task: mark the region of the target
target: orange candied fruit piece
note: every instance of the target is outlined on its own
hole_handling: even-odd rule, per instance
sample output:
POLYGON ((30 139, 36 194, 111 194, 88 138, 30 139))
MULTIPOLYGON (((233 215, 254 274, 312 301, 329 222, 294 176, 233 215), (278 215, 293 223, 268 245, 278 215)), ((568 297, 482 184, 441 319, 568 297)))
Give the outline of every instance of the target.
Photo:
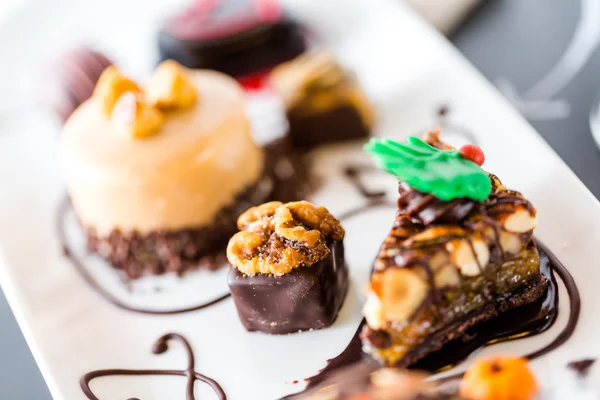
POLYGON ((528 365, 528 361, 520 356, 496 356, 480 359, 476 361, 469 367, 464 376, 461 383, 459 393, 461 396, 469 400, 531 400, 538 394, 539 388, 536 380, 528 365))

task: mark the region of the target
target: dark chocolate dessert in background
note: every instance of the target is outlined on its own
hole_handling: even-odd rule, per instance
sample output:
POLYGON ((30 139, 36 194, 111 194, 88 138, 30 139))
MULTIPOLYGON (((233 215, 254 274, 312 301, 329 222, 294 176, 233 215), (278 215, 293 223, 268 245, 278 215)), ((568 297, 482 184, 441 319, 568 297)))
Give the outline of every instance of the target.
POLYGON ((400 182, 399 189, 398 211, 391 232, 384 242, 375 262, 364 312, 367 323, 362 333, 364 349, 382 363, 389 366, 406 367, 443 347, 448 342, 465 337, 468 329, 517 307, 534 302, 546 293, 550 281, 540 272, 540 258, 533 234, 537 220, 535 207, 519 193, 506 188, 496 176, 487 173, 480 168, 484 158, 480 149, 472 145, 463 146, 460 151, 450 149, 438 140, 439 131, 427 135, 429 144, 411 136, 406 144, 385 139, 380 141, 373 139, 366 149, 374 155, 380 167, 397 176, 400 182))
POLYGON ((223 72, 248 83, 254 82, 261 76, 279 63, 292 59, 305 51, 305 41, 301 26, 289 17, 276 0, 203 0, 194 2, 187 9, 167 20, 159 35, 159 48, 161 60, 174 59, 189 68, 200 69, 211 69, 223 72))
POLYGON ((248 210, 238 218, 239 232, 232 237, 227 248, 227 258, 232 265, 228 279, 229 287, 243 325, 249 331, 259 331, 271 334, 283 334, 328 327, 334 322, 344 301, 348 287, 348 272, 344 257, 343 237, 344 231, 339 222, 323 207, 318 207, 306 201, 288 203, 270 202, 248 210))
POLYGON ((104 55, 94 50, 82 46, 66 51, 50 64, 43 81, 43 103, 60 118, 61 122, 65 122, 75 109, 92 95, 95 86, 102 72, 113 63, 104 55))
POLYGON ((367 98, 360 89, 354 76, 339 65, 330 53, 322 51, 313 51, 305 54, 274 69, 270 77, 270 82, 277 93, 283 98, 290 127, 290 136, 296 148, 308 148, 327 143, 368 137, 374 124, 374 112, 367 98))
POLYGON ((132 279, 148 274, 176 273, 180 275, 191 268, 216 268, 215 255, 223 254, 229 239, 236 231, 236 219, 241 211, 269 200, 273 184, 265 172, 265 151, 252 140, 245 107, 245 96, 237 82, 230 77, 215 71, 190 71, 170 59, 159 65, 144 89, 124 76, 113 66, 105 70, 96 86, 93 96, 79 107, 65 124, 61 138, 61 159, 68 191, 75 214, 87 233, 89 248, 103 257, 114 267, 132 279))

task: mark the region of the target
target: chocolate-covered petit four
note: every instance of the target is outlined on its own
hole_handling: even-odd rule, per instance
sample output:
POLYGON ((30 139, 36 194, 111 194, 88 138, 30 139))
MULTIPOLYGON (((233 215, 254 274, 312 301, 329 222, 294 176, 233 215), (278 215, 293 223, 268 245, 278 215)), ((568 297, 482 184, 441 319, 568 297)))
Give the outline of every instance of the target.
POLYGON ((75 109, 92 95, 95 86, 102 72, 113 63, 103 54, 85 47, 77 47, 61 55, 50 65, 45 75, 43 99, 45 104, 59 117, 62 122, 66 121, 75 109))
MULTIPOLYGON (((89 249, 101 255, 130 278, 167 272, 183 273, 224 251, 229 239, 236 231, 236 217, 249 207, 262 203, 270 197, 271 180, 264 177, 265 159, 264 152, 252 139, 245 111, 244 93, 232 78, 214 71, 189 71, 173 61, 166 61, 157 68, 144 88, 122 75, 116 67, 110 67, 102 75, 91 98, 80 106, 65 124, 61 138, 61 157, 68 190, 75 213, 87 233, 89 249)), ((202 263, 207 268, 217 267, 214 263, 202 263)))
POLYGON ((485 159, 479 148, 471 145, 458 151, 447 149, 434 132, 427 136, 429 144, 411 136, 407 143, 372 139, 366 149, 374 155, 379 166, 399 178, 398 211, 391 232, 382 245, 370 280, 368 301, 363 309, 367 324, 362 334, 364 348, 385 365, 405 367, 438 350, 450 341, 466 337, 468 329, 516 307, 533 302, 545 294, 549 282, 540 272, 540 260, 533 233, 537 221, 535 207, 519 193, 506 188, 496 176, 487 173, 477 165, 485 159))
POLYGON ((336 62, 332 55, 326 52, 310 52, 279 66, 273 70, 270 80, 276 92, 282 96, 290 126, 290 135, 295 146, 305 148, 331 142, 368 137, 374 124, 374 112, 368 100, 359 87, 355 77, 336 62))
POLYGON ((257 76, 278 64, 296 57, 305 50, 305 43, 301 28, 296 22, 289 18, 276 0, 262 0, 258 1, 242 0, 195 1, 184 11, 168 19, 159 36, 159 50, 162 59, 173 59, 190 68, 201 68, 217 70, 249 82, 254 81, 257 76))
POLYGON ((339 222, 323 207, 318 207, 306 201, 288 203, 272 202, 251 208, 241 215, 238 220, 239 232, 232 237, 227 248, 227 256, 232 266, 228 279, 229 287, 243 325, 248 331, 259 331, 272 334, 282 334, 328 327, 334 322, 345 298, 348 286, 348 272, 344 257, 343 237, 344 231, 339 222))

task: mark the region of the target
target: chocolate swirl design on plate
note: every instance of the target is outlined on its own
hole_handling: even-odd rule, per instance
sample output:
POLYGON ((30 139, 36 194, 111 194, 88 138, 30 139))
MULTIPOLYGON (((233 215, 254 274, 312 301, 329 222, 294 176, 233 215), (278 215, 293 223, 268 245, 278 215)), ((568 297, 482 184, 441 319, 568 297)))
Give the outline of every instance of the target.
MULTIPOLYGON (((227 397, 221 386, 214 380, 206 376, 195 371, 195 360, 193 351, 188 341, 181 335, 174 333, 168 333, 157 340, 153 347, 152 352, 157 355, 165 353, 168 349, 169 341, 178 341, 184 348, 187 355, 188 364, 186 370, 142 370, 112 369, 100 370, 89 372, 82 376, 80 380, 80 386, 87 398, 91 400, 100 400, 93 392, 90 387, 90 382, 97 378, 113 376, 183 376, 187 378, 186 391, 186 400, 195 400, 194 385, 196 380, 203 382, 210 386, 220 400, 226 400, 227 397)), ((137 398, 131 398, 128 400, 141 400, 137 398)))

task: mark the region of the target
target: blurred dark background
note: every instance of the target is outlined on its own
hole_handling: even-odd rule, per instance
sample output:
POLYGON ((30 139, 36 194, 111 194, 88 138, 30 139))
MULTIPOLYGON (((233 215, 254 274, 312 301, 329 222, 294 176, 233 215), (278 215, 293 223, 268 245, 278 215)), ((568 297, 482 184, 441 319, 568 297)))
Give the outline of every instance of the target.
MULTIPOLYGON (((492 83, 499 78, 507 78, 519 92, 524 92, 541 79, 561 57, 569 43, 577 25, 580 13, 580 2, 575 0, 485 0, 449 38, 492 83)), ((588 117, 592 103, 600 86, 600 52, 596 52, 578 75, 556 98, 564 98, 570 104, 571 114, 567 119, 531 121, 535 128, 576 173, 596 196, 600 196, 600 154, 591 136, 588 117)), ((51 397, 4 297, 0 294, 0 387, 0 399, 15 400, 25 399, 47 400, 51 397)))

